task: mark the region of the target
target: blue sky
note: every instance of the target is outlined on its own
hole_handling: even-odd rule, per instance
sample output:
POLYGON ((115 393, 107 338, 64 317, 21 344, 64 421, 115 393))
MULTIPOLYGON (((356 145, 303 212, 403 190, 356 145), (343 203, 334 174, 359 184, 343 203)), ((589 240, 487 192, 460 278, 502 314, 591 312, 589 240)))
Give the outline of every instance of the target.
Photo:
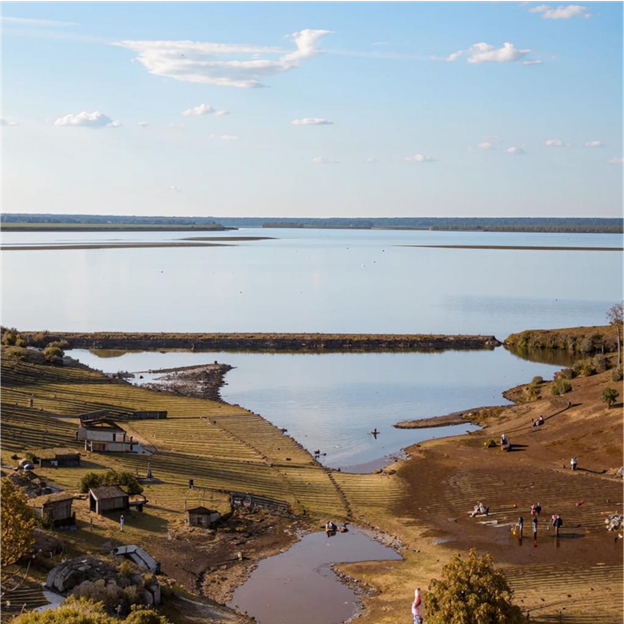
POLYGON ((3 210, 7 212, 60 212, 179 215, 290 216, 620 216, 622 206, 622 2, 555 3, 339 2, 300 3, 4 2, 3 7, 3 210))

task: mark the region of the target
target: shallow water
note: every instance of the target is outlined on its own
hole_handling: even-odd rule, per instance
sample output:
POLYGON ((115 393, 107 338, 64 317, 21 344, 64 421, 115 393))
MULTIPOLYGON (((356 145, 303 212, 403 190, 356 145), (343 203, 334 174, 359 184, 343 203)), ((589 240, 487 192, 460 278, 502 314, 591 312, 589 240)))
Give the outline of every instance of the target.
POLYGON ((333 563, 379 560, 400 560, 400 556, 389 548, 378 543, 354 527, 350 532, 329 537, 323 532, 309 534, 287 551, 262 561, 245 584, 237 589, 228 605, 255 617, 260 624, 340 624, 355 614, 359 601, 357 595, 348 587, 339 582, 330 567, 333 563))
MULTIPOLYGON (((501 348, 491 351, 450 351, 434 353, 302 354, 164 352, 131 352, 119 357, 101 358, 86 350, 73 350, 69 354, 92 367, 109 372, 171 368, 220 361, 237 367, 227 374, 222 396, 228 403, 236 403, 259 414, 280 428, 284 428, 309 451, 322 450, 321 461, 328 466, 356 472, 368 472, 380 466, 375 461, 394 453, 405 447, 430 438, 459 434, 476 428, 470 424, 417 430, 396 429, 392 426, 400 421, 440 415, 481 406, 507 404, 500 393, 513 386, 530 381, 534 376, 551 377, 560 366, 523 360, 501 348), (376 428, 380 434, 376 439, 369 433, 376 428)), ((150 381, 151 375, 144 375, 144 380, 134 379, 138 384, 150 381)))
POLYGON ((146 249, 109 249, 2 252, 4 293, 2 324, 31 330, 86 331, 311 332, 493 334, 500 338, 524 329, 602 324, 606 309, 622 296, 622 254, 618 252, 437 249, 399 247, 406 244, 531 245, 556 246, 623 246, 620 234, 547 234, 411 231, 379 231, 244 229, 231 233, 153 232, 2 233, 3 245, 31 244, 171 241, 201 235, 224 237, 251 235, 274 236, 275 240, 239 242, 227 247, 146 249))

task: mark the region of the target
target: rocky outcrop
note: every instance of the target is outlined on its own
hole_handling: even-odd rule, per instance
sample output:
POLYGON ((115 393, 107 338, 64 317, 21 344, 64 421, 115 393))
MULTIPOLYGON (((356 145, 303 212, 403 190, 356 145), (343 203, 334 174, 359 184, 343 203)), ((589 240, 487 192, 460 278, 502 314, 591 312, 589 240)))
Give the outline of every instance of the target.
POLYGON ((89 557, 71 559, 66 561, 52 569, 49 573, 46 580, 45 586, 51 590, 59 593, 64 594, 86 581, 95 581, 99 579, 111 579, 115 577, 117 573, 117 566, 94 557, 88 556, 89 557))

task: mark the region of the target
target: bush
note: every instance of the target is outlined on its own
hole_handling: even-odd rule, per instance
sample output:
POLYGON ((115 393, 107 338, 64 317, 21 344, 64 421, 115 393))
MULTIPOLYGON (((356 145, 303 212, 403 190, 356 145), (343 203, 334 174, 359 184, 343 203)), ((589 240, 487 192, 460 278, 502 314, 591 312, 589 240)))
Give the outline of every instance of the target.
POLYGON ((612 373, 611 377, 614 382, 622 381, 623 377, 624 379, 623 371, 622 367, 617 367, 612 373))
POLYGON ((169 624, 169 621, 165 617, 158 614, 155 610, 144 607, 140 605, 132 605, 131 612, 125 620, 126 624, 169 624))
POLYGON ((61 348, 50 343, 44 350, 43 353, 44 356, 47 361, 51 362, 58 358, 59 359, 63 359, 64 353, 61 348))
POLYGON ((135 495, 143 493, 143 488, 132 473, 128 471, 123 471, 110 470, 103 472, 90 472, 84 475, 80 482, 80 491, 84 493, 88 492, 90 488, 95 488, 105 486, 111 486, 116 485, 121 487, 130 495, 135 495))
POLYGON ((602 401, 606 403, 610 409, 613 404, 614 404, 619 396, 619 392, 614 388, 608 387, 603 391, 602 396, 602 401))
POLYGON ((81 598, 77 599, 71 596, 57 608, 41 612, 31 611, 24 613, 13 620, 13 624, 102 624, 118 624, 118 620, 110 617, 104 612, 102 604, 81 598))
POLYGON ((571 384, 565 379, 559 379, 552 383, 551 391, 553 395, 561 395, 570 392, 572 389, 571 384))
POLYGON ((19 359, 24 359, 28 353, 27 349, 19 346, 12 346, 7 348, 5 352, 5 356, 10 358, 19 359))
POLYGON ((592 364, 593 368, 596 373, 600 373, 604 372, 609 368, 609 364, 607 359, 603 354, 599 354, 594 356, 592 360, 592 364))
POLYGON ((543 383, 544 381, 543 377, 541 376, 536 376, 532 379, 531 384, 532 385, 538 385, 543 383))
POLYGON ((481 557, 477 556, 476 549, 472 549, 466 558, 456 554, 443 569, 441 579, 432 581, 429 587, 429 592, 425 597, 428 624, 522 624, 526 622, 521 609, 512 603, 513 593, 503 572, 494 569, 492 556, 488 554, 481 557))
POLYGON ((27 460, 32 463, 35 464, 39 461, 39 459, 35 453, 30 451, 29 451, 24 454, 24 455, 27 460))
POLYGON ((594 366, 592 358, 586 358, 575 362, 572 368, 576 376, 583 377, 591 376, 596 373, 594 366))
POLYGON ((572 379, 576 376, 574 370, 571 368, 565 368, 555 374, 555 379, 572 379))

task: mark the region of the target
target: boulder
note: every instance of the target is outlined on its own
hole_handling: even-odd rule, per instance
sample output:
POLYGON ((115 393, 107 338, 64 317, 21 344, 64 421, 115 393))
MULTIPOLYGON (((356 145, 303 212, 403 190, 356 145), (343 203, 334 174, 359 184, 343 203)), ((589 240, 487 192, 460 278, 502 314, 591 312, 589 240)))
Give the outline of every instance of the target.
POLYGON ((95 581, 99 579, 110 579, 115 577, 117 570, 115 566, 94 557, 88 557, 71 559, 66 561, 52 569, 49 573, 45 585, 46 587, 61 594, 65 594, 69 592, 75 587, 86 581, 95 581))

